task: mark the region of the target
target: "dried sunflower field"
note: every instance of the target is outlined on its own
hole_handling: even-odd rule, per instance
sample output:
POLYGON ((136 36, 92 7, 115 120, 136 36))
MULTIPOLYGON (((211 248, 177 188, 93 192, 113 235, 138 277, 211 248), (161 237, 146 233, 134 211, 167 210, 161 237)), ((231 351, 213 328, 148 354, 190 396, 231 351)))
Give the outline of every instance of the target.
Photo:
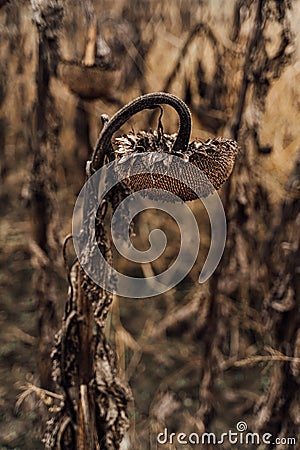
MULTIPOLYGON (((88 0, 75 2, 58 0, 0 0, 0 145, 1 206, 0 301, 0 450, 73 450, 208 449, 219 448, 300 449, 300 39, 300 0, 243 0, 161 0, 88 0), (209 218, 199 198, 187 204, 197 219, 202 241, 196 263, 179 284, 157 296, 138 299, 108 294, 88 281, 76 261, 71 237, 73 207, 86 178, 86 162, 90 160, 103 124, 102 114, 111 116, 136 97, 153 92, 168 92, 182 99, 190 109, 192 120, 191 140, 220 138, 236 140, 240 148, 232 173, 219 191, 227 219, 227 239, 222 259, 210 279, 199 285, 198 277, 209 250, 211 237, 209 218), (238 434, 239 443, 229 439, 229 429, 238 434), (254 440, 241 441, 248 431, 254 440)), ((106 245, 109 216, 99 222, 98 241, 102 242, 106 259, 127 276, 147 277, 164 272, 176 260, 181 238, 174 220, 166 213, 150 209, 136 216, 131 241, 140 250, 147 250, 149 233, 158 227, 167 235, 167 247, 161 256, 146 265, 127 260, 106 245)), ((144 130, 172 134, 178 130, 178 118, 169 105, 137 113, 116 131, 117 138, 144 130)))

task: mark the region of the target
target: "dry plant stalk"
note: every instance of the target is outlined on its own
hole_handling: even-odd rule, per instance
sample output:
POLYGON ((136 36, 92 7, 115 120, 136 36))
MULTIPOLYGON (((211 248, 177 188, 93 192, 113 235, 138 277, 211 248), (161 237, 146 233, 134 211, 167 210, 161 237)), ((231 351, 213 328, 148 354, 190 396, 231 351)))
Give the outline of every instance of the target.
POLYGON ((57 227, 55 175, 56 171, 56 153, 58 145, 57 138, 59 130, 59 119, 50 90, 50 78, 55 73, 59 56, 58 51, 58 34, 59 26, 63 16, 63 9, 62 4, 59 0, 52 2, 39 2, 32 0, 33 18, 37 28, 38 36, 37 100, 35 114, 35 128, 33 138, 33 162, 30 187, 34 244, 32 248, 33 252, 33 264, 36 269, 34 282, 37 301, 39 339, 38 344, 38 357, 37 361, 41 387, 48 388, 52 387, 50 355, 52 344, 57 326, 57 320, 55 308, 56 291, 54 285, 55 262, 58 258, 59 244, 57 227))
MULTIPOLYGON (((69 276, 70 288, 70 293, 61 330, 57 334, 55 347, 52 355, 53 363, 53 375, 56 382, 64 393, 64 399, 48 423, 48 430, 45 437, 46 449, 60 448, 64 450, 76 449, 81 450, 101 449, 106 450, 118 449, 128 425, 128 420, 126 412, 127 404, 131 397, 128 389, 118 377, 115 356, 106 340, 104 332, 105 323, 112 300, 112 295, 97 285, 90 279, 76 261, 71 268, 69 276)), ((97 242, 107 262, 112 265, 110 245, 104 227, 104 219, 106 212, 106 200, 104 200, 96 220, 96 228, 97 242)), ((82 232, 82 239, 91 237, 83 235, 94 226, 93 217, 87 217, 88 225, 82 232)), ((104 267, 98 268, 105 277, 111 277, 110 271, 104 267)))

